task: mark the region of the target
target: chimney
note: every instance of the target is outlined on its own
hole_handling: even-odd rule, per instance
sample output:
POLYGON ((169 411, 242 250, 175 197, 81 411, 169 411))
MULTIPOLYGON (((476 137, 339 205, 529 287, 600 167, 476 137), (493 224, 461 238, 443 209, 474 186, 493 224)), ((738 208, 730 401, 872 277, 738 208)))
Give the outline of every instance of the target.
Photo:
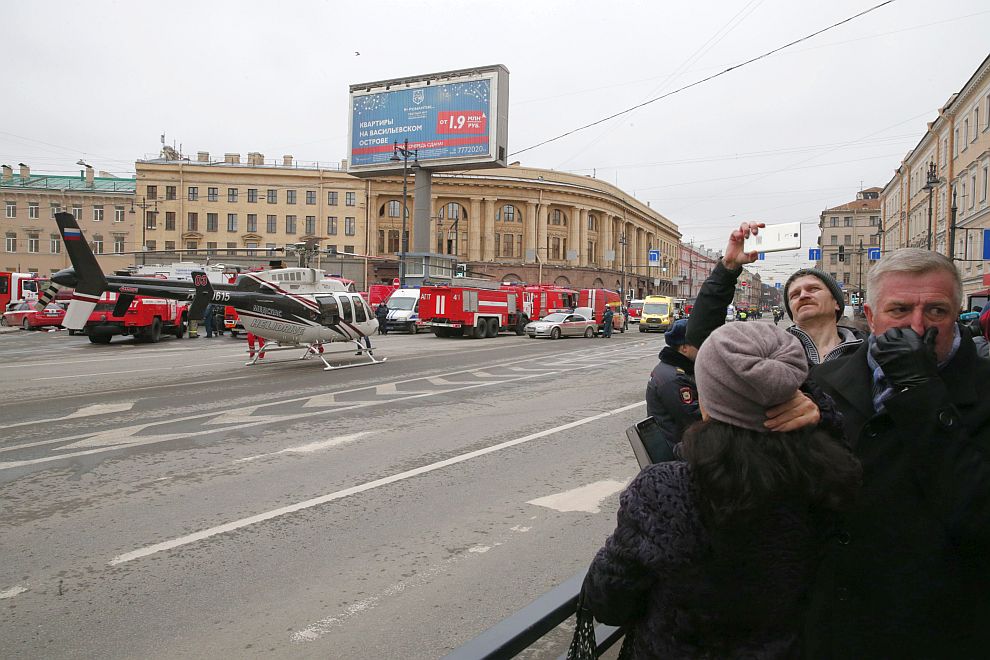
POLYGON ((225 153, 224 158, 224 162, 230 164, 240 164, 240 153, 225 153))
POLYGON ((30 176, 30 171, 29 166, 23 163, 19 163, 19 174, 22 180, 27 180, 30 176))
POLYGON ((264 165, 264 155, 258 152, 248 152, 248 164, 256 166, 264 165))
POLYGON ((347 159, 341 159, 340 164, 340 170, 345 172, 347 171, 348 163, 347 159))
POLYGON ((11 167, 3 163, 2 168, 2 182, 12 182, 12 173, 13 171, 11 167))
POLYGON ((92 187, 94 186, 94 168, 90 165, 85 165, 85 181, 87 186, 92 187))
POLYGON ((291 155, 283 155, 283 166, 288 167, 292 167, 293 165, 293 156, 291 155))
POLYGON ((210 163, 210 157, 209 152, 199 151, 197 154, 197 162, 206 163, 210 163))

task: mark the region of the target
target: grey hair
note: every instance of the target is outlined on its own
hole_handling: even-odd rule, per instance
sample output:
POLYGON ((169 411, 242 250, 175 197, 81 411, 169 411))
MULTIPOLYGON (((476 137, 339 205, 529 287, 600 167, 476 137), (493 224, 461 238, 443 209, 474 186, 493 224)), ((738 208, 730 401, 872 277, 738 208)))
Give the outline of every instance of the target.
POLYGON ((917 275, 941 271, 951 275, 954 285, 955 302, 957 306, 962 304, 962 284, 960 275, 953 262, 947 257, 939 253, 919 248, 900 248, 884 257, 868 272, 866 302, 871 308, 875 308, 877 301, 882 278, 890 273, 905 273, 917 275))

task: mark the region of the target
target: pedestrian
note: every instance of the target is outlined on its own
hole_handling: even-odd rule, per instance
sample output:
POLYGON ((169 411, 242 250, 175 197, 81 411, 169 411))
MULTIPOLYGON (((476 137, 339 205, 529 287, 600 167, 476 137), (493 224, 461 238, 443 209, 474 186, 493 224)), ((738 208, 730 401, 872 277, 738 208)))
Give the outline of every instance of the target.
POLYGON ((257 350, 259 359, 263 359, 265 356, 264 348, 266 344, 266 340, 262 337, 256 335, 249 331, 246 334, 249 353, 249 359, 255 358, 256 346, 257 343, 257 350))
MULTIPOLYGON (((795 323, 786 330, 799 338, 811 365, 819 364, 854 352, 864 344, 864 333, 837 324, 844 309, 844 296, 841 288, 831 276, 817 268, 800 269, 790 276, 783 289, 784 310, 795 323)), ((731 233, 725 252, 702 287, 697 298, 688 329, 688 341, 700 348, 709 334, 724 323, 726 306, 731 303, 743 265, 754 262, 758 259, 758 252, 743 252, 745 239, 757 233, 762 223, 744 223, 731 233)))
POLYGON ((378 321, 378 331, 380 335, 386 335, 388 331, 387 322, 388 314, 389 310, 384 300, 376 307, 375 314, 378 321))
POLYGON ((613 312, 610 306, 606 306, 602 318, 602 334, 603 338, 610 338, 612 334, 613 312))
POLYGON ((810 368, 798 339, 771 324, 732 324, 716 329, 698 352, 694 367, 704 420, 685 431, 682 446, 683 460, 649 464, 622 493, 616 528, 592 562, 582 588, 582 602, 601 623, 626 626, 630 658, 799 658, 801 632, 808 588, 814 575, 829 520, 855 497, 861 478, 860 466, 841 440, 814 426, 786 433, 770 433, 765 429, 766 409, 793 399, 810 368))
POLYGON ((686 335, 688 320, 677 320, 664 336, 665 345, 659 354, 659 362, 651 373, 646 390, 647 413, 658 422, 661 435, 667 444, 666 453, 676 455, 674 448, 680 443, 684 430, 693 423, 701 419, 698 403, 698 395, 694 372, 694 361, 698 350, 687 342, 686 335))
POLYGON ((872 334, 852 355, 823 363, 812 370, 812 379, 831 396, 845 419, 848 437, 864 468, 864 484, 859 498, 831 536, 812 596, 806 631, 806 656, 812 658, 985 658, 990 644, 990 561, 990 375, 990 362, 976 358, 974 343, 956 321, 963 287, 955 264, 942 254, 918 248, 902 248, 885 255, 868 273, 865 313, 872 334))
POLYGON ((197 319, 189 317, 187 321, 188 323, 188 335, 187 335, 189 339, 198 338, 198 328, 199 322, 197 319))
POLYGON ((628 305, 623 305, 621 309, 623 317, 623 328, 629 328, 629 312, 628 305))
POLYGON ((214 315, 215 313, 213 304, 208 304, 204 313, 204 322, 205 336, 208 338, 212 338, 214 333, 214 315))

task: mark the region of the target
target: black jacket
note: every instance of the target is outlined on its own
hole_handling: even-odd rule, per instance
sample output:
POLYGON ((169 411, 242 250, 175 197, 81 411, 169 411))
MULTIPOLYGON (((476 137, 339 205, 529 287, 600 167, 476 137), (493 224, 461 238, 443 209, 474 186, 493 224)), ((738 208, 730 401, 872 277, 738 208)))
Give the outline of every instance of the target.
POLYGON ((680 442, 683 432, 690 424, 701 419, 698 403, 698 397, 694 374, 694 363, 673 347, 667 346, 662 349, 659 355, 660 361, 651 374, 646 390, 647 413, 656 419, 665 440, 671 448, 680 442))
POLYGON ((864 469, 864 486, 854 508, 846 514, 827 548, 826 557, 813 588, 811 611, 806 628, 807 656, 814 658, 985 658, 990 646, 990 362, 978 359, 972 340, 964 336, 957 353, 935 381, 891 396, 882 414, 874 413, 871 371, 867 363, 868 345, 864 342, 853 355, 821 364, 812 370, 812 379, 830 395, 845 418, 847 436, 864 469))

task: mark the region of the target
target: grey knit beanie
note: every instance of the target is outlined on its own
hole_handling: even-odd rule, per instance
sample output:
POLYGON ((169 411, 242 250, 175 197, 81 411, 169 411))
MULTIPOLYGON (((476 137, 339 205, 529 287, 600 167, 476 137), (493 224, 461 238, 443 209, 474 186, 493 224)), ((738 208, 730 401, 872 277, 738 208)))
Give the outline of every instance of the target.
POLYGON ((800 342, 795 336, 769 323, 755 322, 736 322, 724 325, 713 332, 700 349, 695 362, 695 374, 701 405, 711 418, 732 425, 765 432, 766 410, 790 399, 808 376, 807 358, 800 342))
POLYGON ((804 276, 813 276, 821 280, 826 287, 827 287, 838 304, 838 308, 836 312, 836 322, 843 316, 845 305, 845 299, 841 288, 836 280, 829 274, 821 270, 814 268, 805 268, 797 271, 790 276, 784 285, 783 294, 783 298, 784 306, 789 318, 794 319, 790 308, 788 296, 788 290, 793 281, 798 278, 804 276))

